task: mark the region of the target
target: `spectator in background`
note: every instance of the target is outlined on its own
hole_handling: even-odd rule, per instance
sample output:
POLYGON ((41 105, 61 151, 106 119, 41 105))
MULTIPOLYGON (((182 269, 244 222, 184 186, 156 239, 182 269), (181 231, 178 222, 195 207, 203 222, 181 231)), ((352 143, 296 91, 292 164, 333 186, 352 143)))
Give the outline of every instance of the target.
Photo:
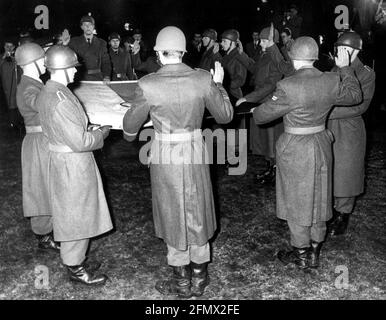
POLYGON ((79 77, 81 80, 94 81, 109 81, 111 72, 111 62, 108 54, 106 41, 95 36, 95 22, 94 18, 88 15, 89 16, 83 16, 80 21, 80 26, 83 31, 83 35, 71 38, 68 33, 66 37, 62 38, 64 45, 68 45, 76 53, 82 64, 81 68, 79 68, 79 77))
POLYGON ((284 57, 287 61, 290 61, 290 58, 288 54, 292 45, 294 41, 292 38, 292 34, 290 29, 285 27, 281 33, 281 37, 283 45, 280 49, 284 57))
POLYGON ((290 7, 290 11, 285 13, 284 16, 283 27, 286 27, 290 29, 292 34, 292 38, 295 39, 300 36, 301 32, 301 28, 303 20, 302 16, 298 16, 298 8, 296 5, 292 4, 290 7))
POLYGON ((214 69, 215 62, 217 61, 221 62, 222 58, 219 52, 214 52, 213 48, 214 50, 215 43, 218 47, 218 44, 216 44, 217 38, 217 32, 213 29, 206 29, 203 34, 202 43, 203 43, 203 47, 206 48, 202 56, 199 64, 199 68, 203 69, 210 72, 211 69, 215 70, 214 69))
POLYGON ((257 31, 253 31, 252 36, 252 41, 246 44, 246 46, 245 50, 246 54, 256 62, 257 62, 261 52, 261 48, 259 44, 260 42, 259 32, 257 31))
POLYGON ((205 48, 202 43, 202 37, 201 33, 197 32, 195 32, 192 40, 189 44, 187 49, 187 53, 185 59, 187 64, 191 67, 196 67, 199 65, 203 52, 204 54, 205 48))
POLYGON ((146 61, 146 60, 149 56, 149 49, 147 45, 143 39, 141 30, 139 29, 135 29, 132 36, 133 40, 139 43, 140 49, 140 57, 142 61, 146 61))
POLYGON ((137 80, 137 77, 134 71, 134 64, 139 64, 140 62, 138 53, 140 49, 139 44, 136 45, 134 51, 129 52, 121 48, 120 47, 121 36, 115 32, 110 34, 109 38, 109 46, 110 44, 109 53, 112 64, 112 69, 111 80, 114 81, 137 80))
POLYGON ((1 86, 5 97, 8 114, 9 122, 10 126, 15 128, 20 129, 22 125, 22 119, 18 110, 16 100, 16 89, 20 79, 22 71, 17 66, 14 56, 15 52, 15 42, 11 39, 7 39, 4 44, 4 52, 1 57, 0 64, 0 70, 1 86))

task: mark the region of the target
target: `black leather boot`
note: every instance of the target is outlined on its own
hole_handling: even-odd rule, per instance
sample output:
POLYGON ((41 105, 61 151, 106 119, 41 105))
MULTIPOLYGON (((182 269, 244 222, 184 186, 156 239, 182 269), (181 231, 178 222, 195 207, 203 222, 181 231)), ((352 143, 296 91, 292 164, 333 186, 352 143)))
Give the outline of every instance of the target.
POLYGON ((332 222, 330 224, 329 222, 328 230, 328 234, 331 236, 336 236, 345 234, 348 226, 350 215, 351 214, 345 213, 335 212, 335 215, 332 222))
POLYGON ((167 280, 160 280, 156 282, 155 288, 161 293, 165 295, 174 295, 183 298, 189 298, 192 296, 191 289, 191 271, 189 265, 185 265, 183 266, 172 266, 173 272, 171 279, 167 280))
POLYGON ((89 270, 90 272, 94 272, 100 269, 101 265, 102 264, 98 261, 94 260, 92 261, 88 259, 86 259, 82 264, 86 270, 89 270))
POLYGON ((309 267, 309 256, 310 248, 299 248, 293 247, 293 251, 288 251, 282 250, 278 252, 277 256, 280 261, 285 265, 289 264, 290 263, 297 265, 300 269, 305 269, 309 267))
POLYGON ((207 268, 208 263, 198 264, 191 262, 191 270, 192 274, 191 283, 191 289, 192 295, 198 297, 202 296, 206 287, 208 286, 209 282, 209 278, 207 268))
POLYGON ((311 241, 310 253, 309 262, 309 267, 312 268, 318 268, 319 266, 319 259, 322 243, 311 241))
POLYGON ((53 233, 51 232, 45 235, 36 235, 36 236, 38 240, 38 246, 40 249, 49 250, 53 250, 59 252, 60 250, 60 243, 55 241, 54 242, 53 233))
POLYGON ((83 263, 82 265, 72 266, 66 266, 68 271, 69 277, 71 281, 79 282, 86 285, 93 286, 102 285, 106 282, 108 278, 106 275, 102 274, 98 275, 94 275, 91 271, 86 269, 83 263))

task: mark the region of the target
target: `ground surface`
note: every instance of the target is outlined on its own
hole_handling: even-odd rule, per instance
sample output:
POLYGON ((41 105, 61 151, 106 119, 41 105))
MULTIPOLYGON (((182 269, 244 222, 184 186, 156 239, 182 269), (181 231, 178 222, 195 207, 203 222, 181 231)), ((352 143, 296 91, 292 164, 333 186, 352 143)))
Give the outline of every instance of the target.
MULTIPOLYGON (((285 223, 275 218, 275 186, 259 187, 253 183, 254 174, 263 169, 263 160, 254 156, 248 156, 248 170, 244 176, 228 176, 223 165, 213 169, 214 177, 213 182, 218 204, 218 214, 221 219, 220 231, 213 242, 213 262, 209 267, 211 283, 202 299, 386 299, 386 279, 386 134, 382 127, 383 119, 368 135, 369 139, 366 192, 358 201, 347 236, 327 242, 322 249, 320 269, 309 273, 302 272, 293 267, 284 267, 274 257, 279 248, 288 247, 288 231, 285 223), (341 273, 346 267, 348 272, 348 285, 346 289, 339 287, 341 273)), ((111 281, 101 288, 86 288, 68 282, 58 254, 39 252, 29 224, 22 211, 20 153, 22 135, 7 127, 3 112, 0 119, 0 299, 169 299, 160 295, 154 288, 155 280, 170 275, 165 256, 166 249, 162 241, 154 236, 151 208, 151 193, 148 168, 138 162, 138 146, 122 140, 119 132, 111 135, 103 151, 96 154, 105 182, 105 187, 115 224, 115 231, 92 242, 90 256, 103 262, 102 270, 108 274, 111 281), (48 266, 49 273, 49 290, 35 288, 35 268, 40 265, 48 266)))

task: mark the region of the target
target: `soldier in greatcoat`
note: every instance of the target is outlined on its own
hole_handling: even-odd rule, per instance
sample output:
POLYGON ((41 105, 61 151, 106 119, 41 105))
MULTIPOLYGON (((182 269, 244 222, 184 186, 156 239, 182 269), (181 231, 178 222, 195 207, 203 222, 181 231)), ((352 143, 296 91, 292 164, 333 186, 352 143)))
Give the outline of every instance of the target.
MULTIPOLYGON (((276 83, 284 76, 277 67, 267 51, 267 47, 269 42, 270 28, 268 27, 261 30, 260 37, 261 54, 257 62, 243 54, 239 55, 242 62, 247 66, 249 71, 253 74, 253 80, 254 90, 240 98, 236 103, 236 107, 243 103, 261 103, 270 99, 276 87, 276 83)), ((250 136, 252 153, 264 156, 267 165, 266 170, 262 173, 257 175, 257 182, 261 184, 270 183, 275 180, 276 169, 275 160, 275 145, 277 140, 283 131, 283 124, 281 118, 270 123, 258 126, 253 122, 250 127, 250 136)), ((279 33, 275 28, 273 39, 275 43, 279 42, 279 33)))
POLYGON ((15 56, 16 62, 23 69, 23 74, 18 85, 16 97, 18 108, 24 120, 26 135, 23 140, 21 153, 22 173, 23 209, 24 216, 30 218, 31 227, 38 240, 38 247, 42 249, 51 249, 59 251, 60 247, 54 240, 52 233, 53 229, 47 182, 48 150, 48 140, 44 135, 41 128, 38 107, 36 104, 37 98, 43 86, 40 76, 45 73, 44 59, 45 53, 43 49, 37 43, 27 43, 20 46, 16 49, 15 56))
MULTIPOLYGON (((370 68, 362 63, 358 56, 358 52, 362 49, 362 41, 359 35, 354 32, 350 31, 342 34, 338 39, 335 46, 347 49, 351 55, 351 65, 360 84, 363 95, 363 101, 359 104, 354 105, 349 108, 343 108, 337 107, 333 109, 329 117, 328 127, 334 135, 333 152, 334 159, 333 180, 334 208, 334 217, 330 223, 329 230, 329 235, 340 235, 345 233, 349 220, 349 218, 354 208, 355 198, 364 191, 365 162, 366 144, 366 130, 362 115, 368 108, 374 94, 375 86, 375 72, 370 68)), ((336 67, 331 71, 338 71, 336 67)))
POLYGON ((68 46, 56 45, 46 51, 45 64, 51 76, 41 91, 36 103, 39 107, 39 113, 43 132, 47 136, 49 153, 48 160, 48 184, 55 240, 60 242, 60 252, 63 264, 67 267, 70 280, 80 282, 87 285, 103 285, 107 279, 106 275, 94 273, 100 264, 92 264, 85 260, 90 238, 103 234, 113 228, 104 192, 100 174, 95 161, 92 151, 103 147, 104 139, 108 136, 110 127, 105 126, 93 131, 88 129, 88 119, 81 104, 68 88, 67 84, 73 82, 76 71, 75 67, 78 63, 76 54, 68 46))
POLYGON ((195 70, 182 63, 182 57, 186 49, 186 40, 182 31, 175 27, 169 26, 159 31, 154 49, 163 65, 157 72, 139 79, 139 89, 132 108, 128 110, 123 120, 123 127, 127 141, 133 140, 149 114, 155 129, 155 138, 151 147, 150 168, 152 191, 153 214, 156 234, 167 243, 167 262, 173 269, 173 277, 169 280, 161 280, 156 283, 156 289, 163 294, 176 294, 182 297, 201 296, 209 282, 207 265, 210 260, 210 247, 208 242, 212 237, 216 229, 216 219, 209 167, 203 160, 193 161, 188 155, 194 155, 194 159, 202 159, 205 147, 200 129, 206 107, 218 123, 225 123, 231 121, 233 114, 233 109, 226 92, 222 86, 223 70, 217 61, 213 81, 210 72, 199 69, 195 70), (175 155, 174 160, 167 162, 171 153, 175 155))
POLYGON ((325 239, 326 229, 326 223, 332 216, 331 198, 332 192, 332 133, 325 128, 328 115, 334 105, 351 105, 361 102, 362 96, 359 84, 349 63, 348 53, 344 50, 339 50, 336 65, 340 68, 338 73, 323 73, 312 66, 318 55, 318 46, 315 40, 309 37, 301 37, 295 40, 290 52, 290 56, 296 71, 294 75, 278 82, 276 90, 271 99, 253 110, 254 120, 259 124, 269 122, 280 117, 284 118, 284 132, 280 137, 276 145, 277 174, 276 179, 277 217, 287 221, 290 230, 292 250, 288 251, 282 250, 278 252, 278 258, 283 264, 293 263, 304 269, 310 267, 314 268, 318 267, 321 244, 325 239))

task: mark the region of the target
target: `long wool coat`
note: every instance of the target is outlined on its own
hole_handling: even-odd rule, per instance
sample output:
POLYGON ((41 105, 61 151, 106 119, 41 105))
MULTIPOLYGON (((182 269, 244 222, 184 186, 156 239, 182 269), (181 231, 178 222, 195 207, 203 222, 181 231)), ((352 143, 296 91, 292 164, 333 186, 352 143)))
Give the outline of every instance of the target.
MULTIPOLYGON (((284 132, 280 137, 276 145, 277 174, 276 178, 277 216, 282 219, 290 221, 303 226, 310 226, 314 223, 329 220, 332 215, 331 197, 332 189, 332 179, 331 175, 332 165, 332 149, 331 145, 333 137, 329 129, 313 134, 292 134, 284 132)), ((340 69, 340 73, 323 73, 315 68, 302 68, 293 75, 278 82, 276 91, 270 100, 253 110, 254 120, 259 124, 268 122, 283 116, 284 126, 298 128, 324 126, 329 112, 334 105, 352 105, 360 102, 362 97, 359 85, 350 66, 340 69)))
MULTIPOLYGON (((48 154, 48 141, 42 132, 36 132, 34 133, 27 133, 23 140, 21 152, 22 172, 23 208, 23 212, 25 217, 44 215, 51 215, 49 200, 47 180, 48 154)), ((17 103, 20 113, 23 117, 26 126, 40 126, 40 121, 38 109, 36 102, 38 96, 43 86, 43 83, 30 77, 23 75, 17 88, 17 93, 16 97, 17 103)))
MULTIPOLYGON (((154 140, 151 148, 152 158, 150 166, 152 193, 153 213, 156 236, 160 237, 169 245, 180 250, 186 250, 188 245, 204 245, 213 235, 216 229, 216 221, 212 189, 208 164, 178 164, 174 162, 163 164, 166 157, 177 150, 178 156, 185 157, 188 151, 200 156, 205 149, 203 141, 201 135, 190 141, 170 142, 154 140), (157 150, 163 152, 162 156, 157 150)), ((126 136, 135 134, 149 115, 154 125, 155 132, 173 134, 180 132, 190 132, 201 128, 205 107, 212 114, 217 122, 224 123, 231 121, 233 114, 233 110, 226 92, 220 84, 216 85, 212 80, 209 72, 202 70, 194 70, 184 64, 176 64, 163 66, 158 72, 151 74, 140 79, 137 97, 133 103, 134 107, 127 112, 123 121, 123 126, 126 136)))
POLYGON ((361 115, 368 109, 374 93, 375 87, 375 72, 365 65, 357 58, 352 64, 356 76, 359 81, 363 94, 363 101, 359 104, 353 106, 349 108, 342 108, 338 107, 334 108, 329 118, 328 127, 334 135, 333 152, 334 159, 333 178, 333 192, 335 197, 350 197, 358 195, 364 191, 365 160, 366 146, 366 131, 364 122, 361 115))
POLYGON ((80 103, 67 87, 50 79, 43 88, 37 102, 39 109, 43 131, 47 136, 50 145, 68 147, 74 152, 59 152, 49 151, 48 182, 52 211, 55 240, 60 241, 71 241, 93 237, 104 233, 112 229, 112 224, 99 171, 96 164, 92 151, 101 148, 104 142, 102 132, 98 130, 94 131, 87 131, 88 119, 80 103))

